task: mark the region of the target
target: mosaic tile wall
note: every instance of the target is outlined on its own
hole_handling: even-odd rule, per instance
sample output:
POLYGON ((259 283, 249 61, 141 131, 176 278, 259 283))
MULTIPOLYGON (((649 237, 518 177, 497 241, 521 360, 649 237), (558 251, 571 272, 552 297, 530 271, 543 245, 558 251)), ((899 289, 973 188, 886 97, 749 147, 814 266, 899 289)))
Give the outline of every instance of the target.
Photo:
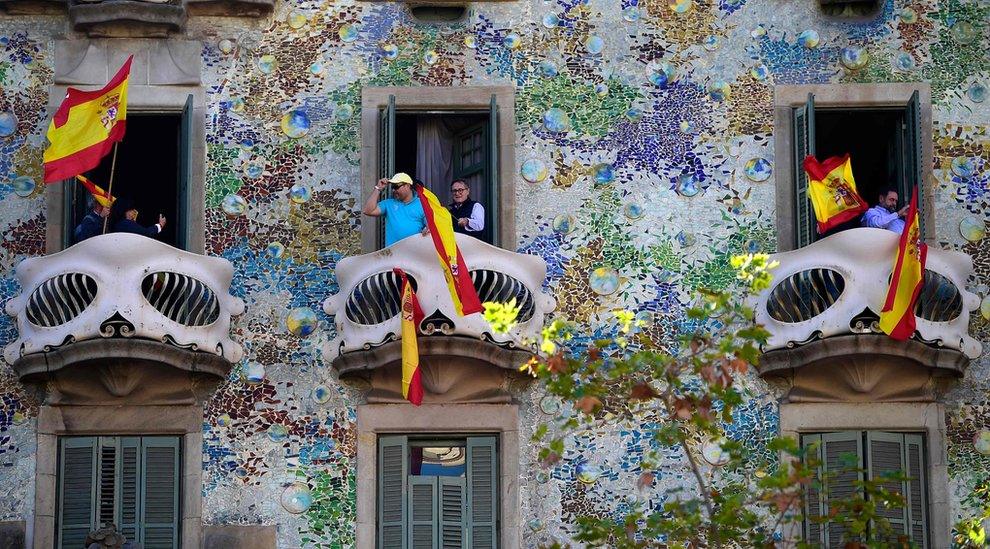
MULTIPOLYGON (((990 55, 990 4, 977 0, 887 0, 873 21, 855 24, 823 18, 812 0, 528 0, 473 4, 466 22, 441 26, 415 25, 403 4, 298 0, 279 3, 271 20, 256 24, 222 19, 192 20, 189 32, 203 39, 204 82, 208 86, 206 250, 235 264, 234 292, 248 303, 234 330, 249 353, 210 402, 204 420, 204 518, 209 523, 279 523, 279 547, 340 547, 353 545, 355 508, 355 404, 361 388, 340 384, 321 353, 334 327, 318 305, 335 290, 335 262, 359 251, 359 127, 361 86, 515 85, 517 166, 507 168, 515 174, 519 251, 544 257, 560 315, 591 324, 588 338, 607 337, 611 310, 635 309, 657 347, 672 347, 675 335, 689 326, 683 314, 691 291, 701 286, 726 287, 732 279, 727 260, 735 252, 775 250, 774 197, 774 175, 772 97, 774 84, 927 81, 933 88, 938 242, 974 255, 979 269, 975 287, 982 296, 990 292, 990 253, 983 239, 990 214, 990 55)), ((52 38, 62 23, 6 17, 0 20, 0 282, 4 297, 16 292, 11 269, 22 257, 42 253, 45 223, 40 173, 44 107, 52 74, 52 38)), ((638 477, 638 458, 650 445, 642 428, 658 418, 643 418, 642 423, 573 438, 561 465, 545 471, 535 465, 535 448, 521 455, 523 536, 527 546, 569 537, 575 515, 615 516, 627 508, 638 477)), ((950 465, 954 514, 979 505, 969 492, 990 477, 990 445, 973 443, 990 430, 990 360, 976 362, 949 398, 950 465)), ((32 513, 33 425, 36 406, 5 365, 0 371, 0 464, 3 478, 19 488, 0 497, 0 519, 29 517, 32 513)), ((750 398, 729 432, 755 449, 777 429, 776 401, 763 384, 752 378, 744 384, 750 398)), ((524 436, 561 407, 531 387, 519 392, 524 436)), ((638 496, 656 506, 687 474, 674 454, 652 487, 638 496)), ((990 343, 990 300, 972 328, 990 343)), ((1 317, 0 344, 14 337, 10 319, 1 317)))

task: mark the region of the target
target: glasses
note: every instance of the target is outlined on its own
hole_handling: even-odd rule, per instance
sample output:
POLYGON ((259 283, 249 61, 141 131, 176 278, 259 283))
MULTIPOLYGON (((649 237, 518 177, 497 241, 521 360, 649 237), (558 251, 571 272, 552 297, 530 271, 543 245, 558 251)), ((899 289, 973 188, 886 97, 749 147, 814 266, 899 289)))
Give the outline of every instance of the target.
POLYGON ((401 184, 391 184, 391 188, 394 192, 395 191, 399 189, 404 185, 401 184))
POLYGON ((454 188, 456 189, 452 189, 452 192, 456 193, 465 192, 469 189, 465 188, 454 188))

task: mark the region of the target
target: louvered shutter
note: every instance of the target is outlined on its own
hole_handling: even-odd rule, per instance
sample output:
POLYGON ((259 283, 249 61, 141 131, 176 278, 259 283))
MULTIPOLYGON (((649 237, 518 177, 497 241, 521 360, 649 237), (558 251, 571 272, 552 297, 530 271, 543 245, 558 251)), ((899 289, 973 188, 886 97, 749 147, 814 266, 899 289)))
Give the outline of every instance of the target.
POLYGON ((97 508, 98 512, 96 526, 102 527, 117 523, 115 503, 118 499, 117 493, 118 463, 117 457, 118 437, 99 437, 98 442, 98 457, 97 508))
POLYGON ((405 529, 406 515, 406 480, 408 468, 408 445, 406 436, 383 436, 379 438, 378 453, 378 547, 385 549, 402 549, 406 547, 405 529))
POLYGON ((129 541, 136 541, 138 537, 139 502, 138 498, 140 486, 140 437, 120 437, 119 458, 119 475, 118 480, 119 506, 119 513, 118 524, 120 533, 129 541))
MULTIPOLYGON (((379 173, 379 178, 390 178, 395 172, 395 155, 396 125, 395 118, 396 114, 395 95, 390 95, 386 107, 380 112, 379 173)), ((377 226, 378 248, 384 247, 385 237, 385 225, 383 217, 376 218, 377 226)), ((385 197, 389 196, 386 186, 385 197)))
POLYGON ((912 189, 917 188, 918 192, 917 207, 919 214, 919 222, 922 238, 925 238, 925 192, 923 172, 923 152, 922 143, 920 93, 915 89, 905 109, 903 131, 903 146, 902 157, 903 185, 900 195, 905 202, 910 201, 912 189))
POLYGON ((409 549, 434 549, 439 538, 438 525, 437 477, 431 476, 409 476, 407 507, 410 520, 407 532, 407 541, 409 549))
MULTIPOLYGON (((871 480, 877 480, 886 475, 898 474, 908 472, 905 461, 904 435, 899 433, 878 432, 870 431, 867 435, 867 470, 871 480)), ((899 536, 907 535, 908 510, 904 508, 894 508, 879 506, 877 513, 889 521, 894 538, 888 541, 895 542, 899 536)), ((904 481, 886 481, 881 483, 884 489, 907 498, 904 481)))
POLYGON ((465 519, 467 514, 466 487, 465 479, 461 477, 438 477, 439 483, 439 527, 440 541, 439 548, 444 549, 459 549, 465 546, 465 519))
POLYGON ((98 456, 97 452, 98 440, 94 437, 73 437, 60 439, 59 487, 58 546, 62 548, 82 548, 87 534, 91 531, 96 513, 96 493, 98 456))
POLYGON ((179 440, 174 437, 146 437, 141 440, 142 448, 140 495, 142 521, 140 526, 143 549, 171 549, 178 546, 179 493, 178 482, 180 477, 179 462, 179 440))
POLYGON ((929 546, 927 533, 928 529, 927 518, 927 473, 925 464, 923 439, 922 435, 914 434, 905 434, 905 453, 907 464, 907 473, 910 478, 907 483, 907 506, 911 540, 922 549, 927 549, 929 546))
MULTIPOLYGON (((825 512, 827 513, 832 502, 839 500, 848 500, 859 492, 854 482, 862 480, 862 473, 856 470, 854 466, 862 467, 863 460, 862 433, 855 432, 822 433, 822 453, 824 470, 827 475, 825 485, 825 512), (854 455, 858 459, 853 463, 854 468, 850 468, 848 463, 845 459, 845 455, 854 455)), ((836 522, 825 523, 825 547, 832 549, 840 549, 854 539, 847 539, 847 529, 843 524, 836 522)))
POLYGON ((486 219, 485 230, 488 234, 490 242, 496 246, 500 245, 500 222, 499 215, 501 211, 499 179, 499 146, 498 125, 499 111, 496 94, 491 95, 488 128, 488 141, 487 152, 489 165, 487 170, 488 180, 487 188, 489 189, 485 213, 486 219))
POLYGON ((811 434, 802 436, 802 447, 808 447, 815 445, 814 450, 809 450, 807 457, 812 458, 818 463, 813 481, 806 491, 804 531, 804 540, 810 544, 824 544, 822 525, 812 519, 824 516, 824 508, 823 493, 821 489, 822 473, 821 434, 811 434))
POLYGON ((467 459, 468 541, 467 546, 476 549, 497 547, 498 486, 497 477, 496 441, 494 437, 468 437, 466 442, 467 448, 467 459))
POLYGON ((806 156, 815 154, 815 119, 814 94, 809 94, 805 105, 795 109, 793 115, 793 153, 794 201, 795 249, 809 245, 815 238, 815 217, 808 194, 808 179, 803 167, 803 161, 806 156))

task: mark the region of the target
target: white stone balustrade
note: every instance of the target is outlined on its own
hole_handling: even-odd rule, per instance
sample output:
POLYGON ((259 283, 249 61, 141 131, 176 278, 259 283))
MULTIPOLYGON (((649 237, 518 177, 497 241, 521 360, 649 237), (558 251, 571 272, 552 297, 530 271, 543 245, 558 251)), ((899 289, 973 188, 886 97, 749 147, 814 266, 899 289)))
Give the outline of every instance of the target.
POLYGON ((5 359, 12 364, 29 355, 63 349, 73 343, 107 338, 151 340, 187 350, 213 354, 233 364, 243 357, 242 347, 230 339, 230 318, 245 311, 243 300, 228 294, 233 274, 232 265, 225 259, 186 252, 152 239, 132 234, 114 233, 91 238, 52 255, 25 259, 16 268, 16 277, 23 291, 5 304, 5 311, 16 320, 19 337, 5 348, 5 359))
POLYGON ((514 296, 522 309, 518 324, 507 334, 495 334, 480 313, 461 317, 456 313, 430 236, 415 235, 376 252, 346 258, 340 261, 335 271, 340 292, 324 300, 323 308, 327 314, 335 316, 336 336, 326 353, 329 360, 350 352, 373 349, 399 338, 400 330, 399 297, 400 288, 398 279, 392 272, 393 268, 400 268, 415 281, 416 293, 426 319, 422 324, 422 331, 427 336, 435 334, 471 338, 510 348, 519 347, 527 339, 534 340, 539 336, 546 315, 554 310, 557 302, 541 288, 546 277, 546 264, 541 257, 516 253, 492 246, 470 236, 457 234, 457 242, 482 301, 507 301, 514 296))
MULTIPOLYGON (((875 324, 885 301, 899 236, 891 231, 869 228, 856 228, 835 234, 800 249, 771 256, 781 264, 774 270, 771 288, 762 292, 755 300, 755 318, 772 334, 763 351, 797 347, 815 340, 848 334, 882 333, 875 324)), ((972 259, 964 253, 928 247, 925 284, 918 301, 916 339, 931 346, 958 351, 973 359, 981 355, 982 345, 967 333, 971 311, 978 309, 980 298, 966 289, 967 280, 973 272, 972 259)))

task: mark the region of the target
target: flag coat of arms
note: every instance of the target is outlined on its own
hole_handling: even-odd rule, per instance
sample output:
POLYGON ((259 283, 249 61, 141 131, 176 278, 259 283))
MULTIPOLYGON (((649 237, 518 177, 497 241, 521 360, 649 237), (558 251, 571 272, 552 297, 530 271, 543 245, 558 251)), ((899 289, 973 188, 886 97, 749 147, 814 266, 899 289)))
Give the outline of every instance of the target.
POLYGON ((414 291, 406 275, 402 269, 396 268, 392 270, 401 278, 401 358, 402 388, 402 396, 411 403, 418 406, 422 403, 423 391, 419 361, 417 334, 419 325, 424 317, 414 291))
POLYGON ((97 167, 100 161, 124 135, 126 125, 128 81, 132 58, 128 59, 106 86, 98 90, 84 91, 69 87, 65 98, 54 115, 47 131, 47 137, 51 144, 44 152, 44 182, 49 183, 67 179, 97 167))
POLYGON ((841 224, 859 217, 868 209, 868 205, 857 192, 851 165, 850 155, 831 157, 822 162, 809 155, 803 160, 803 166, 808 176, 808 194, 811 199, 817 222, 817 232, 822 234, 841 224))
POLYGON ((924 274, 927 256, 927 245, 922 241, 917 209, 917 188, 915 187, 909 207, 904 228, 899 240, 898 249, 884 306, 880 314, 879 326, 884 333, 897 340, 907 340, 912 336, 916 328, 916 320, 914 312, 915 304, 924 282, 924 274))
POLYGON ((436 248, 441 266, 457 313, 461 316, 477 313, 483 310, 480 300, 475 289, 467 266, 456 244, 450 212, 441 205, 435 194, 419 184, 415 189, 424 211, 430 234, 436 248))

